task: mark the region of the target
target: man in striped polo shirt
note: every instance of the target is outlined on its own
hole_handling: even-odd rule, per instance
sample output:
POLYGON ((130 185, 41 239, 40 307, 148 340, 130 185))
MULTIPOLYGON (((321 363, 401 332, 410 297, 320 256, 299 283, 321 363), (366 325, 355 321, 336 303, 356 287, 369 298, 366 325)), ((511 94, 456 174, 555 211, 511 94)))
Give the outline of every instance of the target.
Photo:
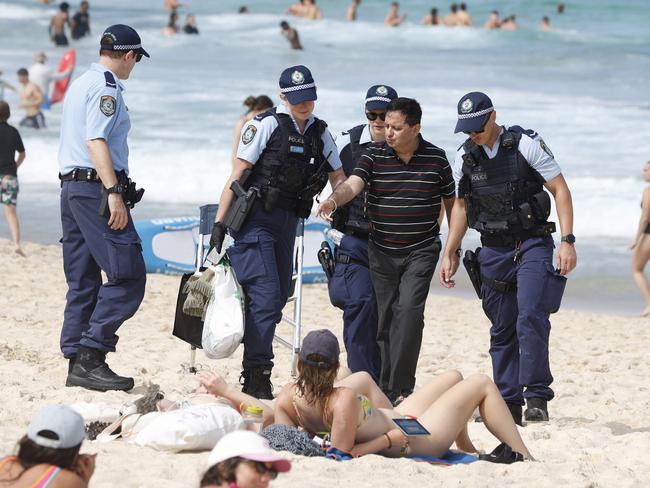
POLYGON ((361 157, 352 175, 333 192, 318 208, 318 214, 327 220, 338 207, 350 201, 368 185, 368 212, 370 220, 369 259, 371 275, 378 303, 378 339, 381 351, 381 366, 380 386, 394 403, 411 393, 415 384, 415 372, 421 345, 425 302, 441 248, 438 219, 443 201, 448 218, 455 199, 455 187, 450 166, 443 150, 424 140, 420 134, 421 109, 417 101, 407 98, 397 98, 388 105, 386 116, 385 142, 373 143, 361 157))

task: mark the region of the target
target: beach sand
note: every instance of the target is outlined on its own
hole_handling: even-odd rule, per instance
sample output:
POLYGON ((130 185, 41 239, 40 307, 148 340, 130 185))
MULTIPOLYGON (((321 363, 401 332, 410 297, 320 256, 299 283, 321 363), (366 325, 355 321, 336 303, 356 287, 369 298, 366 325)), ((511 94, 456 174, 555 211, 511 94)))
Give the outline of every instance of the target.
MULTIPOLYGON (((650 384, 648 380, 649 320, 564 311, 552 316, 551 359, 556 397, 549 405, 551 422, 520 428, 523 438, 539 462, 498 465, 480 462, 464 466, 440 467, 403 459, 396 460, 372 456, 344 463, 292 456, 293 470, 272 483, 273 487, 390 486, 520 486, 631 487, 646 486, 650 481, 650 384)), ((62 358, 58 345, 66 292, 60 247, 26 243, 27 259, 17 257, 8 241, 1 240, 3 291, 0 295, 0 384, 3 392, 0 401, 0 452, 9 454, 25 431, 33 414, 47 403, 101 402, 117 406, 134 397, 122 392, 103 393, 64 387, 67 364, 62 358)), ((108 363, 120 374, 134 375, 138 385, 147 377, 159 384, 167 397, 173 399, 192 391, 198 384, 194 376, 182 372, 181 364, 189 360, 189 346, 171 335, 179 277, 149 275, 145 299, 137 315, 121 327, 117 353, 108 355, 108 363)), ((478 300, 457 299, 452 290, 447 296, 430 296, 427 304, 423 344, 417 372, 418 385, 446 369, 458 368, 465 376, 476 372, 491 373, 488 324, 478 300)), ((118 440, 109 444, 85 443, 81 451, 99 453, 91 487, 196 487, 206 462, 207 453, 174 454, 137 447, 118 440)), ((342 338, 341 312, 330 305, 324 284, 304 286, 304 332, 326 326, 342 338)), ((198 362, 223 374, 230 383, 236 383, 240 374, 241 347, 230 360, 212 361, 197 353, 198 362)), ((276 389, 290 380, 289 351, 277 345, 273 379, 276 389)), ((490 451, 499 443, 481 424, 469 423, 470 435, 479 449, 490 451)), ((288 326, 278 328, 282 336, 290 337, 288 326)))

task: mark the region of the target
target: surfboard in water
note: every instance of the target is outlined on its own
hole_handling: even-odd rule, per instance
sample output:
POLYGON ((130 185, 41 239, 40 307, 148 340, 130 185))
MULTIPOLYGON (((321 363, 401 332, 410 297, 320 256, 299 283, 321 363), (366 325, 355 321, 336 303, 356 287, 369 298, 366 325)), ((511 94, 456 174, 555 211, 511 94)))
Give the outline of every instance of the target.
MULTIPOLYGON (((63 100, 66 91, 71 81, 72 75, 72 70, 69 75, 63 79, 55 81, 50 100, 50 104, 54 104, 63 100)), ((71 68, 74 69, 76 61, 76 54, 74 49, 70 49, 65 52, 60 61, 57 70, 58 74, 64 72, 71 68)))
MULTIPOLYGON (((141 241, 147 273, 180 274, 195 271, 195 264, 200 222, 198 217, 178 217, 135 221, 135 226, 141 241)), ((327 279, 318 260, 317 253, 323 240, 328 240, 325 233, 330 227, 322 221, 315 219, 310 219, 305 222, 304 234, 303 283, 325 283, 327 279)), ((207 241, 204 246, 207 252, 207 241)))

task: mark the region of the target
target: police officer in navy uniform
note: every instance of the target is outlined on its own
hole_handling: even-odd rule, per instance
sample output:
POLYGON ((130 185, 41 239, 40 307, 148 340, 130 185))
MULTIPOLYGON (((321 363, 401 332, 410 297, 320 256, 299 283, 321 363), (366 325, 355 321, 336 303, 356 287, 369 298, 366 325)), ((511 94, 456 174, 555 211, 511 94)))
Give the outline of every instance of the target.
MULTIPOLYGON (((377 342, 377 305, 369 271, 368 248, 369 221, 366 209, 367 189, 332 215, 332 227, 342 232, 344 236, 336 249, 335 258, 336 264, 334 274, 328 283, 329 293, 332 304, 343 310, 344 330, 344 341, 347 352, 348 367, 354 372, 367 371, 375 381, 379 382, 381 360, 379 346, 377 342)), ((385 85, 375 85, 368 89, 365 100, 365 113, 369 123, 356 126, 340 135, 336 141, 346 178, 351 175, 363 151, 373 142, 381 142, 385 140, 385 126, 386 108, 390 102, 399 96, 392 87, 385 85)))
POLYGON ((522 425, 522 407, 527 404, 524 416, 527 421, 544 421, 549 419, 547 404, 554 396, 549 361, 550 314, 558 310, 566 282, 565 276, 576 266, 575 238, 573 234, 573 211, 571 193, 552 152, 536 132, 516 126, 501 126, 496 124, 496 112, 489 97, 481 92, 472 92, 461 98, 458 104, 458 120, 455 131, 466 133, 469 137, 457 152, 454 169, 458 197, 453 207, 449 233, 440 270, 440 283, 447 288, 454 287, 453 277, 459 265, 458 249, 468 226, 480 232, 483 246, 478 255, 480 270, 483 309, 491 322, 491 354, 494 379, 516 422, 522 425), (562 235, 554 266, 553 257, 555 224, 548 221, 550 210, 550 198, 544 189, 548 190, 554 197, 562 235))
POLYGON ((313 116, 314 102, 317 98, 315 82, 309 69, 300 65, 284 69, 279 80, 281 105, 259 115, 244 127, 232 172, 221 195, 217 216, 210 243, 220 252, 226 230, 224 219, 228 222, 230 208, 237 205, 231 186, 235 181, 241 182, 244 190, 255 196, 250 212, 239 229, 229 229, 235 241, 228 253, 238 280, 246 295, 243 371, 243 391, 259 398, 272 399, 271 370, 273 366, 273 352, 272 345, 276 324, 281 320, 282 312, 288 298, 293 267, 292 259, 298 218, 310 216, 313 199, 329 181, 334 188, 345 179, 335 142, 324 121, 313 116))
POLYGON ((117 331, 124 321, 135 314, 144 296, 146 276, 140 241, 124 199, 128 189, 128 154, 127 137, 130 127, 129 113, 123 97, 124 86, 121 81, 128 78, 135 65, 144 56, 149 57, 136 31, 128 26, 119 24, 108 27, 101 37, 98 63, 92 64, 89 70, 72 83, 64 101, 59 152, 63 256, 68 290, 61 337, 61 350, 70 363, 66 386, 78 386, 95 390, 130 390, 135 385, 132 378, 119 376, 107 366, 105 359, 107 352, 114 352, 118 341, 117 331), (101 270, 106 273, 107 280, 102 283, 101 270))

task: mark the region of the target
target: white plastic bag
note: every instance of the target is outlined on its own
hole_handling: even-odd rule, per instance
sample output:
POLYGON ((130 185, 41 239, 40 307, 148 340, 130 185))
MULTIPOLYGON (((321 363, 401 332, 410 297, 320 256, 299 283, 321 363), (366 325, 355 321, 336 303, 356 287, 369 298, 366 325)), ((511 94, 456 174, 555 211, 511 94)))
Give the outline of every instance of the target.
POLYGON ((134 439, 129 441, 140 446, 145 446, 160 450, 172 451, 176 452, 190 450, 210 450, 227 433, 244 428, 244 423, 241 415, 232 407, 221 404, 208 404, 204 405, 193 405, 182 409, 161 413, 139 431, 134 439))
POLYGON ((212 283, 212 295, 208 304, 204 322, 202 337, 202 347, 207 357, 214 359, 222 359, 230 357, 242 341, 244 333, 244 293, 237 281, 233 269, 227 260, 222 260, 217 266, 209 266, 215 273, 212 283))

